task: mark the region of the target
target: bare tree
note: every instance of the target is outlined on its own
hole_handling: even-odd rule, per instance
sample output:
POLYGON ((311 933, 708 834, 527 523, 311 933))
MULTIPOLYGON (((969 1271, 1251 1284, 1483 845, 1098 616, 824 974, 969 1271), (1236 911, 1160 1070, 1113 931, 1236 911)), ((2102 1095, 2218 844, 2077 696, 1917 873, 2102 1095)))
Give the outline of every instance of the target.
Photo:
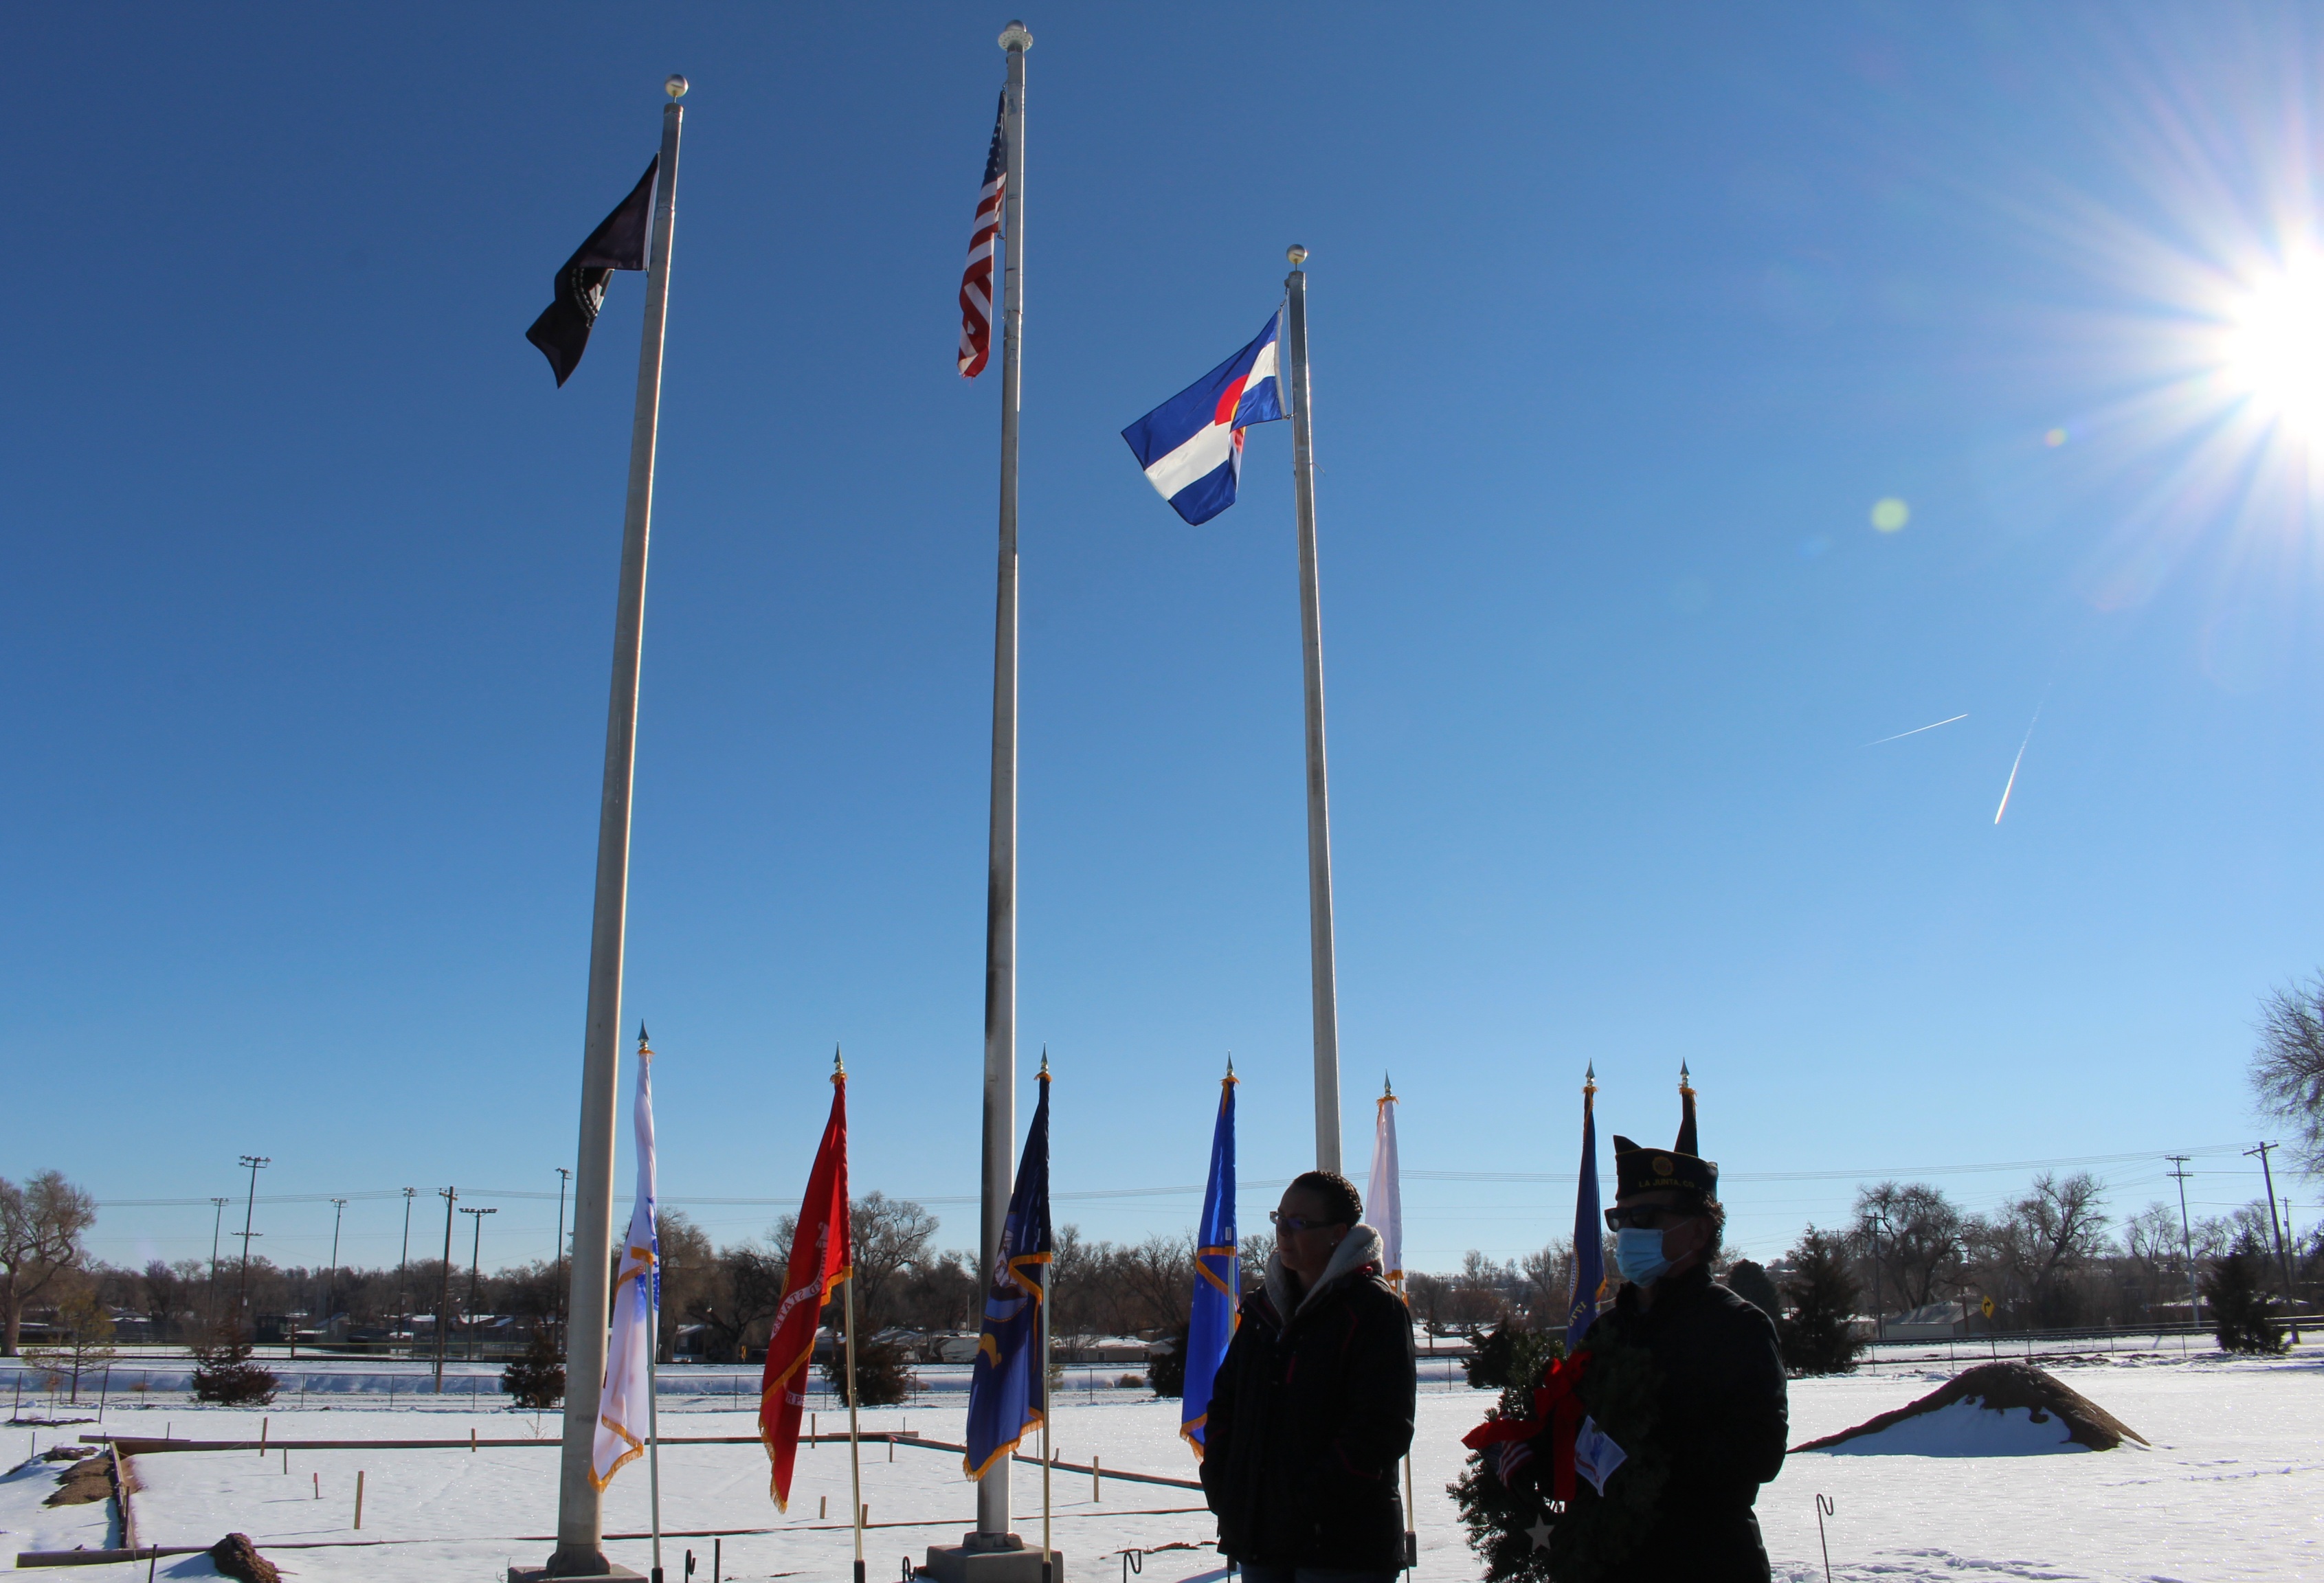
POLYGON ((1569 1239, 1559 1239, 1526 1256, 1518 1265, 1525 1285, 1525 1304, 1536 1328, 1548 1328, 1562 1322, 1572 1298, 1575 1270, 1574 1251, 1569 1239))
POLYGON ((81 1236, 96 1219, 97 1207, 92 1195, 70 1184, 60 1172, 50 1169, 30 1178, 21 1186, 0 1177, 0 1313, 5 1313, 5 1330, 0 1330, 0 1356, 17 1356, 23 1307, 84 1261, 81 1236))
POLYGON ((1112 1268, 1120 1301, 1121 1330, 1158 1335, 1168 1333, 1190 1319, 1194 1275, 1194 1238, 1190 1231, 1176 1236, 1155 1235, 1138 1246, 1120 1249, 1112 1268))
POLYGON ((690 1297, 686 1311, 689 1318, 708 1327, 713 1342, 711 1355, 724 1361, 745 1362, 748 1347, 760 1343, 752 1333, 761 1325, 770 1326, 780 1305, 787 1272, 785 1256, 748 1242, 719 1251, 713 1277, 690 1297))
POLYGON ((2258 1045, 2249 1075, 2263 1108, 2295 1129, 2301 1164, 2310 1173, 2324 1173, 2324 973, 2312 980, 2273 991, 2263 1002, 2258 1045))
POLYGON ((673 1358, 678 1324, 706 1291, 715 1286, 719 1272, 709 1238, 682 1210, 662 1210, 656 1213, 656 1234, 660 1260, 659 1334, 656 1339, 661 1362, 673 1358))
POLYGON ((1924 1307, 1958 1287, 1963 1270, 1963 1216, 1941 1188, 1927 1184, 1888 1182, 1858 1190, 1855 1205, 1857 1232, 1904 1309, 1924 1307))
POLYGON ((1453 1280, 1446 1315, 1456 1326, 1475 1329, 1497 1324, 1512 1308, 1508 1289, 1517 1280, 1512 1268, 1496 1264, 1477 1249, 1467 1250, 1461 1273, 1453 1280))
POLYGON ((2048 1171, 2036 1177, 2028 1194, 2005 1206, 1995 1217, 1970 1221, 1964 1230, 1986 1291, 1997 1291, 2024 1305, 2034 1324, 2048 1326, 2073 1322, 2078 1298, 2071 1278, 2112 1250, 2103 1211, 2104 1189, 2097 1178, 2085 1172, 2061 1179, 2048 1171))
MULTIPOLYGON (((904 1280, 899 1278, 926 1257, 940 1222, 920 1204, 910 1200, 891 1200, 876 1191, 862 1198, 852 1199, 849 1205, 855 1305, 859 1326, 867 1336, 898 1323, 904 1280)), ((798 1226, 796 1215, 784 1215, 774 1230, 773 1243, 787 1256, 798 1226)))

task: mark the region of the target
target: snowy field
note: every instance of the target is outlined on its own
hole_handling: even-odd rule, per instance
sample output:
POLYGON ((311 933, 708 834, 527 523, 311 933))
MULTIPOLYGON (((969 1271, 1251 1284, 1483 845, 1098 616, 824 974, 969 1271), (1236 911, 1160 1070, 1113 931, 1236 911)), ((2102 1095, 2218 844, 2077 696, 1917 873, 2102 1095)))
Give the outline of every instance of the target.
MULTIPOLYGON (((2153 1441, 2154 1449, 1989 1457, 1806 1453, 1793 1458, 1758 1505, 1778 1578, 1799 1583, 1824 1577, 1813 1496, 1829 1496, 1831 1577, 1866 1583, 2049 1579, 2197 1583, 2324 1578, 2324 1345, 2275 1361, 2227 1360, 2214 1353, 2126 1353, 2046 1367, 2153 1441)), ((244 1531, 300 1583, 358 1583, 421 1577, 484 1580, 546 1557, 554 1523, 557 1417, 468 1408, 457 1394, 414 1409, 408 1390, 392 1406, 374 1394, 287 1393, 267 1414, 269 1440, 512 1439, 531 1443, 479 1449, 305 1449, 248 1450, 149 1454, 133 1459, 134 1517, 143 1543, 208 1545, 230 1529, 244 1531), (351 1530, 356 1470, 366 1473, 363 1532, 351 1530)), ((767 1461, 756 1444, 671 1444, 662 1453, 665 1562, 674 1578, 688 1547, 709 1576, 710 1531, 721 1532, 725 1577, 845 1578, 851 1556, 845 1447, 803 1449, 790 1513, 778 1514, 767 1495, 767 1461)), ((1119 1578, 1123 1549, 1149 1551, 1139 1583, 1180 1583, 1221 1576, 1197 1492, 1108 1477, 1098 1500, 1085 1474, 1057 1473, 1054 1484, 1055 1537, 1077 1578, 1119 1578)), ((868 1445, 862 1464, 869 1576, 879 1579, 967 1527, 974 1505, 955 1456, 907 1445, 868 1445)), ((1081 1390, 1059 1400, 1056 1444, 1060 1459, 1177 1477, 1192 1477, 1191 1459, 1176 1437, 1176 1406, 1132 1391, 1081 1390)), ((108 1505, 43 1509, 62 1464, 19 1464, 32 1449, 98 1431, 97 1422, 8 1429, 0 1487, 0 1565, 21 1551, 118 1543, 108 1505)), ((1423 1391, 1415 1468, 1422 1580, 1472 1579, 1479 1574, 1443 1488, 1461 1466, 1460 1436, 1479 1419, 1490 1394, 1438 1387, 1423 1391)), ((1845 1428, 1923 1394, 1953 1371, 1940 1366, 1792 1385, 1794 1443, 1845 1428)), ((129 1436, 254 1440, 260 1414, 193 1408, 181 1398, 107 1404, 102 1431, 129 1436)), ((750 1413, 724 1408, 715 1387, 673 1400, 661 1422, 671 1440, 753 1433, 750 1413)), ((940 1392, 908 1408, 867 1411, 864 1429, 958 1438, 960 1398, 940 1392)), ((622 1473, 607 1499, 608 1532, 641 1533, 648 1524, 643 1463, 622 1473)), ((1039 1468, 1019 1466, 1015 1483, 1020 1532, 1038 1534, 1039 1468)), ((120 1583, 146 1575, 142 1561, 53 1574, 80 1583, 120 1583)), ((213 1577, 206 1557, 165 1558, 157 1577, 213 1577)), ((644 1569, 647 1544, 625 1538, 608 1543, 614 1559, 644 1569)))

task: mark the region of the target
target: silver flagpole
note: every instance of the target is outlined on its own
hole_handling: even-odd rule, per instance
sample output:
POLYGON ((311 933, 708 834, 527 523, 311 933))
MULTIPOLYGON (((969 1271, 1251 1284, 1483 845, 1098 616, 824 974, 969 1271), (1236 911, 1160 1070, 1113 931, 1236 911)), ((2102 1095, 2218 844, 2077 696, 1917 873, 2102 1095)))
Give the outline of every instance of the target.
POLYGON ((632 792, 642 621, 664 341, 685 78, 675 74, 667 80, 649 269, 632 443, 601 807, 577 1160, 557 1546, 545 1569, 549 1576, 603 1576, 608 1571, 602 1546, 602 1499, 592 1479, 592 1448, 607 1342, 615 1115, 632 792))
POLYGON ((1293 268, 1286 282, 1288 293, 1288 375, 1293 400, 1296 495, 1303 636, 1316 1145, 1317 1169, 1337 1173, 1342 1171, 1342 1137, 1324 708, 1314 483, 1314 462, 1304 263, 1307 250, 1296 244, 1286 251, 1293 268))
MULTIPOLYGON (((991 770, 982 1130, 982 1244, 989 1271, 999 1254, 1010 1192, 1014 1115, 1017 782, 1018 739, 1018 460, 1021 373, 1024 183, 1025 55, 1033 39, 1019 21, 1012 21, 997 40, 1007 55, 1005 184, 1003 201, 1004 272, 1002 297, 1001 442, 991 770)), ((1010 1526, 1010 1489, 1009 1459, 1001 1459, 978 1481, 976 1542, 980 1548, 1003 1548, 1010 1526)))

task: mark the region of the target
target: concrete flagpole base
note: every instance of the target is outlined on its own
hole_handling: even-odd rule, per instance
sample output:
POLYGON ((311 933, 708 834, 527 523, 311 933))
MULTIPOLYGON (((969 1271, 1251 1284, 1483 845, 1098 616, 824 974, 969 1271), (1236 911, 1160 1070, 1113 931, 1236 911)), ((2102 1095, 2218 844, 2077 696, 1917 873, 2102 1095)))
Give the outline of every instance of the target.
MULTIPOLYGON (((1043 1583, 1043 1554, 1038 1547, 1028 1547, 1017 1533, 996 1534, 970 1532, 958 1546, 928 1546, 924 1573, 936 1583, 1043 1583)), ((1049 1583, 1065 1583, 1065 1553, 1059 1549, 1047 1552, 1052 1569, 1049 1583)))

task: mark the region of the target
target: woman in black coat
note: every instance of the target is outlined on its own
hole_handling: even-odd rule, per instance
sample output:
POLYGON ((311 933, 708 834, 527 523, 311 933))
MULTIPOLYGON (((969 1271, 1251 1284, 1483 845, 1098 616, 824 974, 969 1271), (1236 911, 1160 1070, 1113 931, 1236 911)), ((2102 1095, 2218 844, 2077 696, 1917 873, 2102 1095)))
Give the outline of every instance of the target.
POLYGON ((1406 1564, 1406 1527, 1397 1474, 1415 1428, 1416 1367, 1408 1310, 1384 1279, 1380 1238, 1362 1221, 1360 1199, 1344 1177, 1315 1171, 1293 1181, 1274 1216, 1277 1240, 1263 1287, 1243 1300, 1237 1332, 1213 1383, 1202 1474, 1208 1504, 1219 1520, 1220 1549, 1240 1565, 1249 1583, 1300 1583, 1317 1571, 1335 1574, 1335 1583, 1389 1578, 1406 1564))

